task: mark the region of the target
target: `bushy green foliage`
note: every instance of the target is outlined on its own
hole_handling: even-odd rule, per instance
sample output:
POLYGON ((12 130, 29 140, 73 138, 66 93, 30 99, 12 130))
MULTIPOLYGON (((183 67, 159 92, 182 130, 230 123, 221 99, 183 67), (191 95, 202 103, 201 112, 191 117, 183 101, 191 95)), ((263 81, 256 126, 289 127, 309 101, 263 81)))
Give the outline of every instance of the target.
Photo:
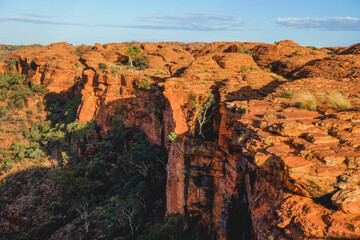
POLYGON ((30 86, 25 83, 26 76, 22 75, 17 72, 12 72, 8 71, 3 74, 0 74, 0 97, 4 100, 8 98, 7 102, 10 107, 23 108, 27 103, 27 99, 37 94, 43 94, 46 92, 41 85, 35 85, 31 83, 30 86), (10 91, 10 94, 7 92, 10 91))
POLYGON ((311 46, 306 46, 307 48, 317 51, 319 49, 317 47, 311 46))
POLYGON ((245 65, 241 65, 240 70, 243 74, 244 73, 248 71, 249 69, 249 67, 245 65))
POLYGON ((301 56, 301 52, 300 54, 299 50, 297 50, 293 52, 292 55, 295 56, 301 56))
POLYGON ((139 81, 138 88, 143 89, 150 90, 152 89, 152 85, 151 84, 148 80, 144 79, 142 79, 139 81))
POLYGON ((24 116, 18 116, 17 118, 16 116, 16 121, 22 122, 26 120, 24 116))
POLYGON ((8 110, 6 106, 0 106, 0 117, 3 117, 7 114, 8 110))
POLYGON ((12 69, 17 63, 16 59, 13 59, 9 60, 9 68, 12 69))
POLYGON ((129 57, 129 63, 131 67, 134 65, 134 61, 137 56, 142 52, 140 48, 141 47, 139 47, 135 45, 132 44, 134 43, 128 43, 128 50, 125 54, 129 57))
POLYGON ((250 55, 252 58, 253 56, 253 55, 251 51, 252 50, 247 49, 249 50, 243 50, 244 46, 244 44, 241 44, 239 51, 239 53, 242 53, 250 55))
POLYGON ((107 65, 104 63, 99 63, 99 68, 102 69, 107 69, 107 65))
POLYGON ((14 133, 16 136, 16 140, 7 151, 1 152, 0 155, 0 172, 4 173, 15 163, 24 159, 40 159, 46 155, 46 151, 38 144, 39 139, 39 132, 38 125, 31 119, 33 112, 31 109, 25 109, 26 117, 19 114, 17 109, 27 107, 28 105, 29 98, 33 98, 36 102, 36 98, 46 92, 41 85, 36 85, 32 83, 26 83, 26 77, 16 72, 7 71, 3 74, 0 74, 0 95, 2 100, 8 104, 0 107, 0 120, 7 125, 12 125, 15 127, 6 129, 6 134, 14 133), (25 144, 22 140, 25 138, 30 142, 25 144))
POLYGON ((179 134, 178 136, 175 132, 171 132, 167 137, 168 140, 171 141, 175 141, 179 138, 179 134))

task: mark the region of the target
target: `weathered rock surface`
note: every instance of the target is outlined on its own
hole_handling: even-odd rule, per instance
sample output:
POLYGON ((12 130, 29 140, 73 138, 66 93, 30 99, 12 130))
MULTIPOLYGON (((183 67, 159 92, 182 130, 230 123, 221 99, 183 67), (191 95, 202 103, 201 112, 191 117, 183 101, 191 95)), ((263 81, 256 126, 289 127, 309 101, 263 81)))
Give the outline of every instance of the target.
MULTIPOLYGON (((17 58, 17 69, 26 74, 28 80, 47 85, 51 92, 74 91, 74 84, 82 96, 82 102, 78 110, 78 121, 96 121, 104 136, 111 125, 111 117, 115 115, 123 119, 125 123, 141 129, 152 143, 163 145, 168 149, 167 213, 179 212, 199 219, 202 224, 207 227, 212 239, 223 239, 244 236, 249 239, 360 239, 360 117, 359 108, 360 74, 358 44, 347 48, 327 48, 315 50, 301 46, 291 41, 282 41, 276 44, 250 43, 195 43, 191 44, 171 43, 137 43, 144 51, 140 54, 147 61, 148 69, 138 71, 121 65, 126 59, 126 44, 111 44, 73 47, 65 43, 52 44, 41 48, 19 50, 7 58, 17 58), (319 101, 317 112, 294 107, 295 99, 283 98, 284 91, 295 93, 309 90, 319 101), (204 139, 200 135, 194 102, 205 103, 210 91, 215 97, 213 112, 204 126, 204 139), (336 110, 323 101, 330 91, 340 91, 352 101, 353 108, 344 111, 336 110), (270 65, 276 73, 297 80, 279 81, 271 77, 267 69, 270 65), (174 131, 181 138, 176 142, 171 142, 165 137, 174 131), (148 89, 142 87, 142 81, 148 81, 152 86, 148 89), (101 69, 98 63, 105 63, 108 69, 101 69), (254 58, 244 52, 251 49, 254 58), (335 56, 326 55, 330 52, 335 56)), ((88 153, 79 151, 79 156, 88 153)))

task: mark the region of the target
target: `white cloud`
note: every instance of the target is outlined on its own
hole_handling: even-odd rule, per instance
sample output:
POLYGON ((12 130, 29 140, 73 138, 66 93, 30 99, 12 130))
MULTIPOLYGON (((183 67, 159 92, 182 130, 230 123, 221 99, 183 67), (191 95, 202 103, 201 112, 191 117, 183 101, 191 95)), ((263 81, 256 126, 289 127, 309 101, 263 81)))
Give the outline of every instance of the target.
POLYGON ((360 31, 360 18, 348 17, 335 17, 319 18, 307 17, 305 18, 277 18, 276 23, 284 26, 297 28, 310 29, 314 29, 332 31, 360 31))
POLYGON ((250 30, 245 23, 241 22, 239 18, 234 16, 210 13, 186 13, 182 15, 172 15, 162 14, 151 16, 138 17, 139 23, 128 25, 124 24, 120 25, 116 24, 96 24, 72 22, 56 21, 46 18, 51 18, 51 16, 47 16, 34 14, 23 13, 19 15, 7 17, 0 16, 0 22, 18 22, 35 24, 52 25, 84 26, 91 27, 103 27, 122 28, 143 29, 166 30, 202 31, 243 31, 250 30))
POLYGON ((145 22, 149 23, 153 26, 156 26, 161 29, 163 27, 168 28, 181 29, 193 31, 226 31, 233 30, 242 31, 249 30, 244 22, 241 22, 239 18, 235 16, 221 14, 211 13, 203 13, 200 12, 196 13, 187 13, 180 15, 175 15, 161 14, 157 15, 140 17, 139 20, 145 22))

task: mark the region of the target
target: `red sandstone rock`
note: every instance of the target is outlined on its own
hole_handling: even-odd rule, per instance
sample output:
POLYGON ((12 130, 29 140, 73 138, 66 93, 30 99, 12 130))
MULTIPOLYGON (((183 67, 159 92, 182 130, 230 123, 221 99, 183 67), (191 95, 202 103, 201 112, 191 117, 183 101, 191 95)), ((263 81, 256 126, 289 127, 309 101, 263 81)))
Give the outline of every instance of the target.
POLYGON ((358 152, 360 145, 360 115, 358 111, 359 86, 358 45, 347 48, 330 48, 317 51, 302 47, 291 41, 282 41, 275 45, 259 43, 194 43, 190 44, 172 43, 135 43, 143 49, 142 55, 151 69, 140 71, 123 68, 115 69, 114 64, 126 60, 127 44, 111 44, 73 47, 64 43, 55 44, 37 49, 20 50, 12 55, 18 59, 18 69, 27 74, 29 80, 41 83, 50 76, 53 80, 49 86, 50 91, 58 92, 72 88, 74 76, 82 83, 82 102, 78 110, 78 121, 96 121, 104 137, 111 126, 111 117, 116 115, 116 109, 127 106, 123 118, 126 124, 141 129, 153 144, 164 144, 168 150, 167 213, 179 212, 199 217, 200 221, 221 239, 226 239, 228 228, 227 216, 232 213, 231 204, 246 198, 249 207, 254 233, 258 239, 320 239, 360 239, 359 223, 360 219, 359 206, 360 156, 358 152), (295 93, 307 89, 321 101, 329 91, 343 91, 353 104, 354 108, 347 111, 339 111, 326 104, 319 104, 318 111, 311 111, 294 107, 295 100, 280 97, 284 90, 295 93), (209 92, 215 93, 217 109, 208 127, 213 132, 204 141, 197 137, 198 128, 192 102, 196 99, 204 102, 209 92), (271 64, 279 74, 291 76, 298 80, 282 82, 273 79, 268 72, 257 69, 271 64), (166 136, 172 132, 181 137, 177 143, 167 141, 166 136), (139 82, 145 79, 154 87, 148 90, 139 87, 139 82), (240 49, 253 51, 254 61, 249 54, 239 53, 240 49), (246 196, 239 193, 242 180, 244 181, 246 196), (331 57, 325 56, 330 50, 341 55, 331 57), (73 66, 79 61, 85 65, 85 69, 73 66), (99 69, 99 63, 107 64, 109 69, 99 69), (333 207, 325 200, 331 196, 333 207), (246 72, 242 66, 249 67, 246 72))

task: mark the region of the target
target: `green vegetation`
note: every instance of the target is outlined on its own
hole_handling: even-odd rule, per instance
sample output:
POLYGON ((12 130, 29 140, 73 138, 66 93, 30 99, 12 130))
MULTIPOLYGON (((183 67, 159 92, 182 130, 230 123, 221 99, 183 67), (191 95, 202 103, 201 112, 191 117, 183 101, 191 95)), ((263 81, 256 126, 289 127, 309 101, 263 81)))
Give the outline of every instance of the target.
POLYGON ((171 141, 177 141, 179 138, 179 134, 178 136, 175 132, 171 132, 167 137, 168 140, 171 141))
POLYGON ((155 90, 160 93, 160 90, 151 84, 150 79, 151 78, 147 75, 145 75, 145 78, 143 78, 139 80, 138 79, 138 83, 137 85, 139 89, 154 90, 155 90))
POLYGON ((317 47, 311 46, 306 46, 307 48, 317 51, 319 49, 317 47))
POLYGON ((300 50, 297 50, 293 52, 292 55, 295 56, 301 56, 300 52, 298 51, 300 50))
POLYGON ((12 69, 17 63, 16 59, 13 59, 9 60, 9 68, 12 69))
POLYGON ((142 79, 139 81, 138 88, 143 89, 150 90, 152 89, 152 85, 151 84, 148 80, 144 79, 142 79))
POLYGON ((204 124, 208 122, 211 118, 214 112, 214 106, 215 100, 214 96, 211 92, 209 93, 208 94, 208 98, 205 102, 204 104, 200 104, 199 100, 197 99, 194 101, 192 103, 195 109, 196 118, 199 125, 199 135, 205 138, 203 131, 203 128, 204 124))
POLYGON ((241 65, 240 70, 243 74, 244 73, 248 71, 249 69, 249 67, 245 65, 241 65))
POLYGON ((313 111, 317 109, 317 100, 315 96, 311 93, 308 91, 304 91, 295 95, 295 106, 300 108, 309 110, 313 111))
POLYGON ((244 46, 244 44, 242 43, 239 50, 239 53, 242 53, 250 55, 252 58, 253 56, 253 55, 251 51, 252 50, 247 49, 249 50, 243 50, 244 46))
MULTIPOLYGON (((94 121, 88 123, 76 121, 78 107, 81 102, 81 96, 64 93, 43 95, 46 91, 24 84, 24 76, 7 73, 0 76, 1 89, 6 93, 11 90, 6 99, 15 92, 32 92, 21 98, 25 104, 33 97, 40 115, 35 117, 31 108, 24 109, 26 117, 20 116, 17 109, 6 106, 0 106, 1 127, 6 122, 17 125, 13 129, 7 128, 5 132, 17 134, 22 133, 21 138, 13 143, 9 149, 0 148, 0 170, 3 174, 19 162, 28 164, 35 163, 41 165, 42 161, 57 162, 58 167, 50 169, 41 168, 14 174, 7 179, 6 184, 0 185, 0 199, 1 207, 6 206, 9 199, 4 201, 7 196, 4 192, 17 191, 16 197, 29 192, 39 198, 36 207, 29 205, 27 210, 30 215, 35 215, 37 210, 42 206, 42 214, 48 214, 46 218, 33 225, 24 233, 14 233, 10 228, 1 234, 8 239, 46 239, 57 230, 66 226, 76 226, 77 230, 72 233, 72 239, 81 239, 89 232, 96 232, 107 239, 140 240, 173 239, 208 239, 206 232, 196 224, 189 226, 188 220, 179 214, 170 215, 164 220, 165 206, 166 170, 167 154, 164 148, 149 143, 144 133, 126 126, 122 120, 115 116, 111 118, 111 128, 99 138, 100 129, 94 121), (60 197, 47 204, 46 194, 52 194, 60 197), (39 187, 51 185, 51 193, 39 187), (46 121, 41 114, 45 105, 46 121), (26 189, 21 185, 26 176, 26 189), (11 184, 13 180, 16 184, 11 184)), ((214 97, 211 93, 205 104, 197 106, 199 123, 207 121, 212 115, 206 113, 213 105, 214 97)), ((115 113, 123 116, 126 109, 124 104, 115 113)), ((176 141, 178 136, 173 132, 168 135, 170 140, 176 141)))
POLYGON ((73 54, 80 57, 86 53, 88 52, 86 51, 82 51, 76 50, 73 52, 71 53, 73 54))
POLYGON ((38 132, 36 129, 40 124, 32 119, 33 110, 29 109, 25 109, 26 117, 17 113, 19 108, 27 107, 29 101, 37 101, 38 97, 46 93, 46 92, 41 85, 34 85, 33 83, 27 84, 25 82, 25 76, 15 72, 13 73, 9 71, 3 74, 0 74, 0 86, 1 100, 7 105, 0 106, 0 126, 5 127, 5 134, 11 134, 16 136, 16 140, 9 149, 2 149, 0 152, 0 174, 3 174, 11 168, 14 164, 27 158, 40 158, 44 156, 39 144, 35 140, 38 136, 38 132), (27 143, 19 143, 26 139, 30 142, 27 143))
POLYGON ((99 63, 99 68, 102 69, 107 69, 107 65, 104 63, 99 63))
POLYGON ((80 69, 84 66, 79 62, 76 62, 75 65, 76 68, 80 69))
POLYGON ((136 57, 137 58, 138 55, 142 52, 140 48, 140 47, 137 46, 132 44, 133 43, 128 43, 128 50, 125 54, 129 57, 129 63, 132 68, 133 64, 134 66, 133 61, 136 57))
POLYGON ((329 105, 338 110, 347 110, 353 107, 350 101, 343 93, 333 91, 335 92, 329 92, 326 97, 326 101, 329 105))

